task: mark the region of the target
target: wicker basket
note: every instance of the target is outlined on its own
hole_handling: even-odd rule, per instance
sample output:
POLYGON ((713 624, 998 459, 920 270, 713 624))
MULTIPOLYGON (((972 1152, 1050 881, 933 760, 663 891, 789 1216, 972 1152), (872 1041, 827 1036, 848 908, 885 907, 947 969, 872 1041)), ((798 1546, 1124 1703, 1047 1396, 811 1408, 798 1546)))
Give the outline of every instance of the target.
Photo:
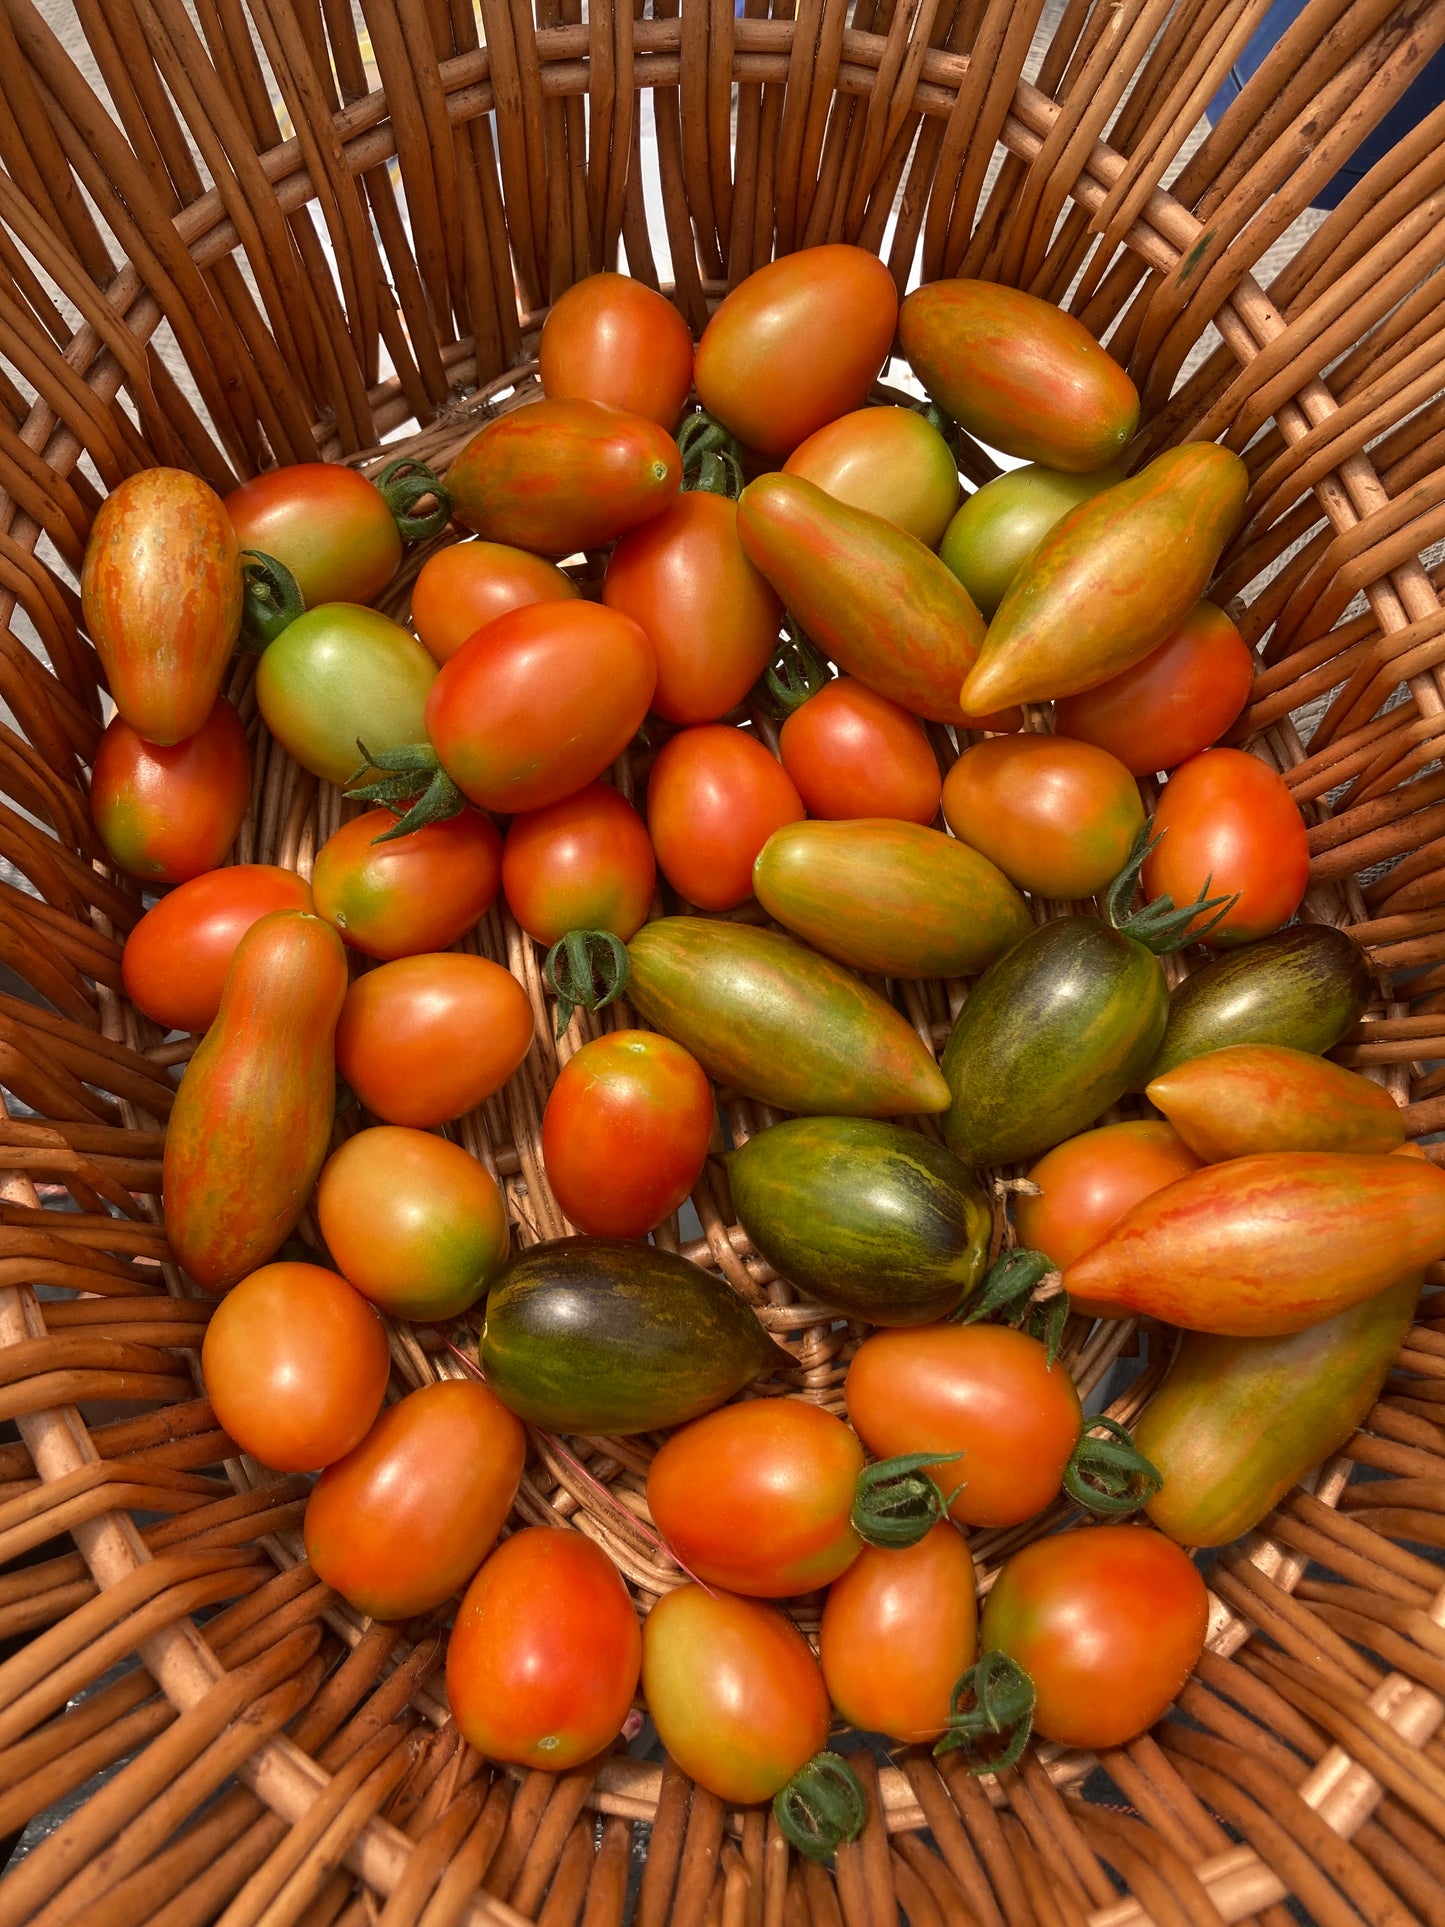
MULTIPOLYGON (((1049 40, 1038 0, 854 0, 696 0, 576 1, 365 0, 368 50, 342 0, 74 0, 94 61, 75 65, 31 0, 0 7, 0 580, 9 626, 0 645, 0 856, 0 958, 34 996, 0 996, 0 1414, 19 1429, 0 1457, 0 1705, 0 1836, 68 1801, 73 1810, 0 1881, 0 1923, 416 1924, 620 1921, 646 1843, 636 1917, 645 1927, 970 1922, 979 1927, 1171 1927, 1304 1913, 1327 1927, 1445 1921, 1445 1591, 1431 1549, 1445 1547, 1445 1318, 1429 1296, 1382 1399, 1347 1450, 1211 1567, 1212 1640, 1174 1720, 1098 1762, 1040 1748, 995 1782, 918 1751, 858 1755, 870 1821, 832 1870, 798 1863, 765 1813, 732 1814, 672 1769, 620 1754, 560 1778, 497 1772, 459 1743, 440 1685, 441 1623, 360 1623, 299 1558, 305 1484, 235 1458, 199 1391, 195 1357, 208 1311, 170 1267, 159 1203, 161 1135, 185 1044, 165 1043, 120 995, 119 944, 141 909, 135 886, 105 869, 84 796, 102 708, 73 582, 100 493, 150 462, 191 466, 221 489, 272 460, 445 457, 489 411, 531 399, 540 312, 574 278, 618 259, 653 282, 665 239, 677 303, 696 331, 719 292, 773 254, 832 238, 883 248, 898 280, 982 274, 1067 302, 1129 365, 1144 393, 1147 447, 1213 436, 1250 451, 1251 515, 1218 580, 1262 663, 1240 739, 1281 768, 1312 823, 1311 917, 1350 928, 1370 949, 1380 1001, 1336 1056, 1385 1080, 1419 1137, 1444 1127, 1445 902, 1445 614, 1421 552, 1445 533, 1445 341, 1433 274, 1445 256, 1445 109, 1415 129, 1262 286, 1250 273, 1445 40, 1445 0, 1314 0, 1165 193, 1161 188, 1266 0, 1069 0, 1049 40), (660 161, 661 219, 644 198, 644 128, 660 161), (1329 695, 1306 749, 1291 717, 1329 695)), ((510 965, 533 999, 538 1043, 522 1073, 462 1125, 463 1141, 503 1179, 521 1241, 566 1230, 538 1161, 539 1114, 556 1067, 597 1025, 581 1016, 556 1046, 534 946, 497 910, 467 943, 510 965)), ((518 1507, 526 1520, 571 1520, 608 1546, 645 1605, 679 1577, 645 1528, 639 1441, 536 1441, 518 1507)), ((834 1407, 850 1332, 794 1298, 749 1252, 714 1168, 694 1199, 704 1235, 685 1254, 722 1271, 796 1355, 800 1385, 834 1407)), ((235 856, 306 869, 345 806, 267 742, 245 665, 230 687, 251 732, 256 788, 235 856)), ((1135 1337, 1122 1324, 1070 1333, 1071 1368, 1091 1388, 1135 1337)), ((399 1387, 464 1368, 397 1327, 392 1348, 399 1387)), ((939 1046, 959 987, 908 986, 903 1008, 939 1046)), ((1149 1368, 1114 1410, 1137 1412, 1161 1365, 1156 1337, 1149 1368)), ((975 1539, 985 1579, 1011 1540, 975 1539)), ((740 1134, 769 1121, 754 1105, 729 1103, 740 1134)), ((404 614, 415 556, 387 605, 404 614)))

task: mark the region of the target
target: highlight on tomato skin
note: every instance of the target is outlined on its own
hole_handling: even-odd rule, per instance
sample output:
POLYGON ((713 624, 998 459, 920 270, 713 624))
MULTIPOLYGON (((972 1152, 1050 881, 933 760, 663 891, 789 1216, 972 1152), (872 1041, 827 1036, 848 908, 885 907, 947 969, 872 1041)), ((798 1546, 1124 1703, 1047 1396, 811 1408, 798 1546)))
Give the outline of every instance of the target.
POLYGON ((548 947, 572 930, 604 930, 628 941, 648 918, 656 885, 656 861, 649 832, 633 805, 606 783, 592 781, 556 803, 512 817, 502 850, 502 889, 513 916, 530 937, 548 947))
POLYGON ((121 965, 125 993, 142 1013, 163 1028, 200 1033, 208 1029, 218 1013, 229 966, 242 937, 262 917, 276 910, 313 911, 311 886, 295 872, 274 865, 239 864, 205 872, 167 893, 139 920, 125 941, 121 965))
POLYGON ((437 550, 423 565, 412 588, 411 615, 418 637, 439 667, 451 659, 480 629, 511 610, 537 602, 577 600, 581 591, 556 564, 522 549, 474 538, 437 550))
POLYGON ((685 901, 705 910, 720 911, 738 907, 753 895, 753 866, 764 844, 777 829, 804 816, 803 802, 786 770, 757 739, 740 729, 718 724, 681 731, 666 743, 652 766, 647 795, 648 824, 660 870, 685 901))
POLYGON ((1169 1123, 1151 1119, 1108 1124, 1069 1139, 1046 1153, 1026 1174, 1038 1193, 1018 1192, 1014 1200, 1014 1217, 1020 1246, 1044 1252, 1060 1270, 1091 1248, 1140 1200, 1198 1169, 1202 1161, 1169 1123))
POLYGON ((677 428, 692 383, 694 350, 687 323, 671 301, 639 280, 614 272, 593 273, 573 284, 552 304, 543 323, 538 349, 539 373, 544 393, 549 399, 584 398, 647 417, 669 432, 677 428))
POLYGON ((841 675, 791 712, 780 731, 780 757, 811 817, 838 819, 892 817, 927 825, 936 817, 943 783, 938 763, 922 725, 908 710, 853 678, 841 675))
POLYGON ((250 479, 223 499, 242 551, 257 551, 280 562, 294 578, 307 610, 323 603, 369 603, 388 585, 402 561, 403 541, 391 509, 376 486, 357 471, 337 462, 310 462, 278 467, 250 479))
POLYGON ((348 947, 383 961, 444 949, 471 930, 492 905, 500 886, 502 842, 494 823, 473 808, 401 836, 387 839, 399 820, 391 811, 377 807, 345 823, 323 844, 314 862, 312 885, 317 913, 331 923, 348 947))
MULTIPOLYGON (((1205 939, 1215 949, 1247 943, 1274 933, 1291 919, 1303 899, 1309 877, 1310 849, 1305 823, 1285 781, 1258 756, 1229 748, 1212 748, 1183 763, 1164 786, 1152 821, 1157 842, 1145 861, 1140 881, 1150 901, 1167 894, 1182 906, 1196 899, 1208 881, 1211 895, 1238 898, 1207 931, 1205 939)), ((1194 931, 1216 914, 1212 911, 1190 926, 1194 931)))
POLYGON ((108 725, 95 752, 90 791, 91 818, 110 858, 123 871, 146 882, 184 883, 218 867, 230 849, 251 802, 251 767, 244 728, 234 707, 222 696, 195 735, 167 747, 147 743, 118 713, 108 725))

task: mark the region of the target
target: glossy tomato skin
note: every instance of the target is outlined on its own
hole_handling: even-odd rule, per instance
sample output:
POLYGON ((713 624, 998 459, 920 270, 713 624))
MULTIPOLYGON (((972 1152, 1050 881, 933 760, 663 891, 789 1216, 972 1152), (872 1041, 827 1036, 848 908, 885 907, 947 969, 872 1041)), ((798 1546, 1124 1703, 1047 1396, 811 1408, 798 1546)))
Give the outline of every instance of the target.
POLYGON ((940 431, 918 411, 898 406, 860 409, 823 426, 790 454, 783 472, 803 477, 846 504, 882 516, 936 550, 959 500, 959 475, 952 455, 940 431))
POLYGON ((105 848, 117 867, 140 879, 170 883, 184 882, 218 866, 230 848, 250 803, 251 771, 244 729, 233 706, 221 697, 196 735, 169 747, 147 744, 119 714, 108 725, 95 754, 90 795, 91 815, 105 848))
POLYGON ((1124 1744, 1151 1726, 1170 1705, 1199 1658, 1207 1631, 1208 1599, 1204 1583, 1188 1556, 1160 1533, 1138 1525, 1103 1525, 1051 1535, 1023 1549, 1007 1562, 985 1602, 980 1629, 980 1650, 1006 1652, 1032 1677, 1037 1693, 1033 1727, 1041 1737, 1069 1746, 1093 1750, 1124 1744))
POLYGON ((504 968, 486 959, 455 952, 422 953, 390 962, 357 978, 350 987, 336 1030, 337 1070, 367 1110, 387 1123, 424 1128, 461 1116, 505 1085, 527 1055, 535 1035, 531 1007, 521 984, 504 968))
POLYGON ((415 637, 380 612, 357 604, 340 602, 317 605, 292 622, 262 655, 256 677, 257 700, 272 735, 305 769, 334 784, 345 785, 364 763, 358 741, 373 753, 423 741, 425 701, 437 674, 435 663, 415 637))
POLYGON ((1154 1119, 1103 1126, 1065 1141, 1044 1155, 1027 1174, 1041 1195, 1017 1194, 1013 1208, 1020 1245, 1044 1252, 1060 1270, 1093 1246, 1140 1200, 1198 1169, 1201 1162, 1169 1124, 1154 1119))
POLYGON ((693 347, 686 321, 670 301, 638 279, 612 271, 591 274, 567 289, 552 306, 542 326, 539 348, 539 371, 544 392, 549 399, 584 398, 647 417, 671 432, 677 426, 692 383, 693 347))
POLYGON ((827 1742, 830 1719, 828 1693, 819 1667, 801 1633, 780 1611, 745 1598, 688 1584, 666 1595, 651 1612, 644 1628, 642 1678, 645 1699, 668 1755, 693 1779, 724 1801, 745 1805, 769 1799, 827 1742))
POLYGON ((448 662, 479 629, 512 610, 538 602, 575 600, 581 594, 575 583, 555 564, 521 549, 475 539, 454 544, 431 555, 419 572, 412 593, 412 619, 419 638, 438 666, 448 662))
POLYGON ((386 1332, 376 1311, 336 1273, 308 1263, 277 1262, 248 1275, 231 1290, 212 1314, 202 1350, 204 1388, 221 1426, 241 1449, 278 1472, 316 1471, 351 1452, 370 1429, 381 1407, 391 1366, 386 1332))
POLYGON ((495 900, 501 877, 501 837, 489 820, 472 809, 387 842, 376 841, 398 821, 388 809, 374 809, 342 825, 319 850, 312 872, 317 912, 328 920, 351 948, 384 960, 444 949, 472 928, 495 900))
POLYGON ((1150 1081, 1147 1097, 1167 1117, 1200 1158, 1210 1162, 1269 1151, 1390 1152, 1404 1143, 1405 1115, 1388 1090, 1366 1078, 1311 1053, 1270 1045, 1238 1045, 1198 1056, 1150 1081))
POLYGON ((274 910, 313 910, 311 886, 296 873, 275 865, 234 865, 198 876, 165 896, 143 916, 128 937, 122 954, 122 979, 127 997, 150 1019, 168 1029, 203 1033, 215 1019, 232 957, 239 942, 254 923, 274 910))
POLYGON ((276 468, 243 484, 224 499, 240 548, 273 557, 292 573, 307 610, 328 602, 369 603, 387 586, 402 560, 403 544, 393 513, 378 489, 361 474, 338 463, 311 462, 276 468))
POLYGON ((646 1483, 652 1519, 681 1565, 699 1581, 751 1597, 782 1598, 828 1585, 851 1566, 863 1546, 849 1519, 857 1480, 864 1467, 863 1449, 848 1426, 817 1406, 792 1398, 766 1398, 725 1406, 671 1434, 654 1457, 646 1483))
POLYGON ((996 1527, 1018 1524, 1035 1516, 1058 1495, 1065 1467, 1082 1433, 1083 1421, 1078 1395, 1063 1364, 1049 1365, 1045 1346, 1025 1333, 996 1325, 939 1325, 875 1332, 858 1348, 844 1383, 849 1422, 876 1458, 948 1448, 961 1454, 928 1469, 946 1495, 961 1487, 949 1505, 950 1516, 963 1525, 996 1527))
POLYGON ((427 1385, 385 1408, 358 1447, 323 1473, 308 1502, 303 1529, 307 1555, 317 1575, 360 1610, 377 1619, 394 1622, 433 1609, 465 1585, 492 1547, 516 1496, 526 1452, 525 1428, 485 1385, 473 1380, 447 1380, 427 1385))
POLYGON ((1309 837, 1302 817, 1283 779, 1257 757, 1235 749, 1209 749, 1179 767, 1162 790, 1153 822, 1160 841, 1145 863, 1141 882, 1150 900, 1167 893, 1182 907, 1197 897, 1208 881, 1211 896, 1239 894, 1239 900, 1207 934, 1213 947, 1240 945, 1268 935, 1287 923, 1303 899, 1309 872, 1309 837))
POLYGON ((563 1211, 584 1233, 617 1238, 642 1237, 675 1210, 694 1188, 705 1162, 713 1127, 713 1099, 702 1067, 679 1045, 655 1033, 628 1030, 604 1035, 583 1045, 565 1064, 547 1100, 542 1126, 542 1153, 548 1179, 563 1211))
POLYGON ((530 937, 549 946, 573 929, 601 929, 627 940, 643 925, 651 908, 656 884, 656 861, 648 831, 633 806, 612 787, 596 781, 554 804, 516 816, 509 826, 502 854, 502 887, 512 914, 530 937))
POLYGON ((945 778, 942 796, 944 815, 954 835, 989 857, 1014 883, 1040 895, 1068 900, 1087 898, 1108 885, 1124 866, 1145 816, 1137 785, 1127 770, 1103 750, 1044 734, 994 736, 966 750, 945 778))
POLYGON ((367 1299, 395 1317, 437 1322, 461 1314, 479 1299, 507 1258, 510 1236, 505 1203, 494 1177, 461 1147, 431 1133, 406 1127, 378 1126, 356 1133, 333 1154, 321 1171, 316 1197, 317 1218, 332 1254, 346 1278, 367 1299))
POLYGON ((670 884, 687 901, 705 910, 731 910, 751 897, 753 864, 773 831, 804 816, 802 800, 782 765, 755 738, 727 725, 709 725, 681 732, 666 744, 653 765, 648 788, 648 822, 659 866, 670 884))
POLYGON ((874 255, 851 245, 833 244, 801 250, 758 268, 727 296, 706 326, 695 356, 695 382, 702 406, 747 446, 764 455, 785 456, 819 428, 862 404, 886 359, 898 319, 898 295, 890 273, 874 255))
POLYGON ((942 782, 937 760, 922 725, 906 709, 853 678, 842 676, 831 682, 790 714, 780 732, 781 759, 811 817, 838 819, 890 817, 926 825, 932 822, 938 811, 942 782))
POLYGON ((489 1758, 553 1772, 564 1772, 605 1751, 620 1731, 637 1688, 643 1642, 636 1612, 618 1571, 602 1550, 578 1531, 533 1526, 512 1534, 481 1568, 464 1596, 448 1644, 446 1683, 452 1713, 468 1743, 489 1758))

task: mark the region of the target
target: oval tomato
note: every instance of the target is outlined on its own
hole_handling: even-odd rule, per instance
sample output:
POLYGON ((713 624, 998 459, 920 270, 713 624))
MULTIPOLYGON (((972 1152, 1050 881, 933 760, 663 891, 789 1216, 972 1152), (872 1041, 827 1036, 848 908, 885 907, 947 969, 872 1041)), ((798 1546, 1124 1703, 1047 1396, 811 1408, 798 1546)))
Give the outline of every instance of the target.
POLYGON ((542 1125, 542 1153, 547 1176, 563 1212, 586 1234, 620 1238, 641 1237, 673 1212, 693 1190, 705 1162, 713 1127, 713 1100, 707 1077, 682 1046, 654 1033, 626 1029, 585 1043, 564 1066, 548 1098, 542 1125))
POLYGON ((427 697, 437 674, 436 665, 416 638, 377 610, 339 601, 312 608, 288 625, 260 658, 255 685, 260 710, 273 736, 306 770, 334 784, 345 785, 365 762, 358 744, 376 753, 423 740, 427 697))
POLYGON ((677 426, 693 380, 693 346, 686 322, 676 307, 657 291, 627 274, 594 272, 565 291, 551 307, 542 326, 538 352, 540 380, 547 399, 585 398, 645 416, 669 431, 677 426))
POLYGON ((891 817, 927 825, 938 812, 942 781, 938 763, 922 725, 907 710, 850 677, 839 677, 794 710, 784 723, 780 735, 781 759, 811 816, 834 819, 891 817))
POLYGON ((1017 1194, 1013 1213, 1021 1245, 1044 1252, 1060 1270, 1093 1246, 1141 1199, 1199 1168, 1200 1161, 1168 1123, 1148 1119, 1105 1126, 1071 1138, 1045 1154, 1027 1175, 1040 1195, 1017 1194))
POLYGON ((224 499, 240 548, 275 558, 292 574, 307 610, 326 602, 369 603, 389 584, 402 559, 403 542, 391 509, 379 490, 361 474, 336 462, 309 462, 273 469, 243 484, 224 499))
POLYGON ((651 839, 635 809, 612 787, 596 781, 554 804, 516 816, 509 827, 502 854, 502 887, 513 916, 530 937, 549 946, 573 929, 607 930, 627 941, 646 922, 656 887, 656 865, 651 839))
POLYGON ((251 771, 244 729, 232 704, 220 697, 197 734, 167 748, 145 742, 118 713, 104 732, 95 755, 90 793, 91 817, 108 853, 119 869, 144 880, 179 883, 218 867, 229 850, 250 803, 251 771))
POLYGON ((1235 1045, 1194 1058, 1151 1080, 1145 1092, 1200 1158, 1212 1162, 1263 1152, 1288 1151, 1391 1152, 1403 1143, 1407 1129, 1404 1112, 1388 1090, 1360 1075, 1309 1053, 1273 1045, 1235 1045))
MULTIPOLYGON (((1181 765, 1162 790, 1152 826, 1159 841, 1143 865, 1142 887, 1150 900, 1168 893, 1177 905, 1186 906, 1206 889, 1215 897, 1238 895, 1238 900, 1209 931, 1207 940, 1214 948, 1242 944, 1270 934, 1288 922, 1304 897, 1309 871, 1308 832, 1284 779, 1255 756, 1236 749, 1211 749, 1181 765)), ((1197 930, 1217 913, 1209 912, 1189 927, 1197 930)))
POLYGON ((377 841, 399 820, 387 809, 373 809, 341 826, 318 851, 312 873, 316 911, 332 923, 350 947, 383 960, 444 949, 472 928, 495 900, 501 877, 501 838, 494 825, 472 809, 389 841, 377 841))
POLYGON ((430 1322, 455 1317, 478 1301, 507 1258, 510 1236, 505 1202, 493 1176, 461 1147, 426 1131, 384 1125, 363 1130, 346 1141, 323 1166, 316 1190, 317 1219, 332 1255, 349 1282, 366 1298, 394 1317, 430 1322))
POLYGON ((450 545, 429 557, 418 574, 412 592, 412 620, 419 638, 438 666, 450 660, 479 629, 514 609, 539 602, 576 600, 581 593, 575 582, 553 563, 516 547, 474 539, 450 545))
POLYGON ((1107 468, 1085 475, 1067 474, 1032 463, 994 478, 968 496, 953 516, 939 543, 940 557, 964 585, 985 618, 991 620, 1011 584, 1038 543, 1068 511, 1122 479, 1118 469, 1107 468))
POLYGON ((791 453, 783 471, 809 480, 839 501, 881 516, 936 550, 958 503, 959 477, 954 459, 940 431, 918 411, 898 406, 859 409, 821 427, 791 453))
POLYGON ((323 1472, 308 1501, 303 1529, 307 1556, 316 1574, 360 1611, 386 1622, 433 1610, 465 1584, 494 1543, 515 1499, 526 1454, 525 1428, 485 1385, 469 1379, 429 1384, 385 1408, 358 1448, 323 1472))
POLYGON ((247 1275, 223 1298, 210 1319, 202 1351, 203 1385, 221 1426, 241 1449, 277 1472, 318 1470, 353 1451, 370 1429, 382 1405, 390 1369, 390 1354, 385 1329, 375 1309, 336 1273, 308 1263, 278 1262, 247 1275))
POLYGON ((648 785, 648 823, 659 866, 670 884, 687 901, 705 910, 727 910, 745 902, 752 893, 752 867, 760 851, 775 830, 804 816, 803 802, 786 771, 757 739, 729 726, 713 725, 682 731, 665 745, 653 765, 648 785))
POLYGON ((276 910, 313 910, 311 886, 296 873, 273 865, 235 865, 196 877, 165 896, 143 916, 127 938, 122 956, 122 979, 126 994, 143 1014, 166 1029, 204 1032, 216 1018, 231 960, 242 937, 262 917, 276 910))
POLYGON ((1122 764, 1091 745, 1038 734, 993 737, 966 750, 944 779, 942 797, 944 816, 955 836, 988 856, 1016 885, 1052 899, 1085 899, 1108 885, 1123 867, 1146 817, 1136 782, 1122 764))

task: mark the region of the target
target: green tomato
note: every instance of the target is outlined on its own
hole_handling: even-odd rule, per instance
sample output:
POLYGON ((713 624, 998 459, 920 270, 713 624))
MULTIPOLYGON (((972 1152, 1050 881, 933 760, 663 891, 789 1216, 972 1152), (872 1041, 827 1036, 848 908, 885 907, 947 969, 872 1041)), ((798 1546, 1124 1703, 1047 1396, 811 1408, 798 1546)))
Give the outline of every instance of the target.
POLYGON ((1068 511, 1123 478, 1111 467, 1088 474, 1065 474, 1034 463, 1000 475, 968 497, 953 516, 941 540, 939 556, 964 585, 986 619, 991 619, 1021 566, 1040 541, 1068 511))
POLYGON ((421 643, 392 620, 370 608, 348 603, 329 603, 310 610, 291 623, 263 654, 257 673, 257 697, 263 717, 276 740, 306 769, 332 783, 345 784, 363 763, 359 740, 373 753, 426 739, 423 709, 438 667, 421 643))

